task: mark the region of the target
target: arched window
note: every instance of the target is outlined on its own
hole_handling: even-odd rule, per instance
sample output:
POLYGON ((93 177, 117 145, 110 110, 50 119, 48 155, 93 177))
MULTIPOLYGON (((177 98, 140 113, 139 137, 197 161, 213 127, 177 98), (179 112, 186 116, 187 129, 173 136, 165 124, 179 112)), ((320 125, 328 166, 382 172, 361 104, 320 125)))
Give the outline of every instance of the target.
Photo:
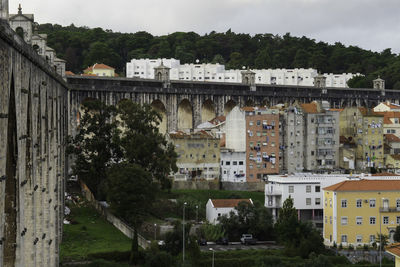
POLYGON ((38 54, 39 48, 40 47, 36 44, 35 45, 34 43, 33 48, 38 54))
POLYGON ((18 27, 17 29, 16 27, 16 32, 23 40, 24 38, 24 31, 22 27, 18 27))

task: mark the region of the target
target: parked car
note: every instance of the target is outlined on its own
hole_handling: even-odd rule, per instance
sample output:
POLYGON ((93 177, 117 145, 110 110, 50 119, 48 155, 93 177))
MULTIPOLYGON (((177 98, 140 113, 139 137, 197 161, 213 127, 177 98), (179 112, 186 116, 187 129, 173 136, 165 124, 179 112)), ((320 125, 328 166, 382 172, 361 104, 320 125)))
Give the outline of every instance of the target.
POLYGON ((201 246, 206 246, 207 244, 207 243, 206 239, 202 238, 198 240, 198 244, 201 246))
POLYGON ((228 245, 229 243, 229 242, 228 238, 224 237, 220 238, 216 241, 217 246, 218 245, 228 245))
POLYGON ((247 245, 251 245, 256 244, 256 242, 257 240, 253 238, 252 234, 242 234, 242 236, 240 240, 241 242, 241 244, 247 245))

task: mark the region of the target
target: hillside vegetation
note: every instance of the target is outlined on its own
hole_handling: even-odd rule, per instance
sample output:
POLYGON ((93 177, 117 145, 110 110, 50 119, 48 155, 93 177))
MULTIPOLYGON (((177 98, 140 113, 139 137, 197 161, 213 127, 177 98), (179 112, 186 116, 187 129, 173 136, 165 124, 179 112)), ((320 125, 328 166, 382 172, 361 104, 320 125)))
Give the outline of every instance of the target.
POLYGON ((365 50, 355 46, 345 46, 340 43, 330 44, 305 37, 294 37, 288 33, 283 36, 268 34, 257 34, 253 36, 248 34, 238 34, 229 30, 224 33, 211 32, 202 36, 193 32, 176 32, 168 35, 154 36, 149 33, 142 31, 134 33, 122 33, 100 28, 77 27, 72 24, 68 26, 41 24, 38 32, 48 34, 48 45, 56 50, 58 56, 67 61, 67 70, 79 73, 88 66, 97 62, 101 62, 115 67, 117 72, 124 75, 126 63, 133 58, 172 58, 180 59, 182 63, 194 63, 197 58, 202 63, 211 62, 225 64, 227 68, 241 68, 247 66, 260 69, 265 68, 315 68, 324 73, 361 73, 367 76, 354 79, 348 84, 352 87, 372 87, 372 80, 379 75, 386 80, 386 88, 400 89, 400 58, 389 49, 379 52, 365 50))

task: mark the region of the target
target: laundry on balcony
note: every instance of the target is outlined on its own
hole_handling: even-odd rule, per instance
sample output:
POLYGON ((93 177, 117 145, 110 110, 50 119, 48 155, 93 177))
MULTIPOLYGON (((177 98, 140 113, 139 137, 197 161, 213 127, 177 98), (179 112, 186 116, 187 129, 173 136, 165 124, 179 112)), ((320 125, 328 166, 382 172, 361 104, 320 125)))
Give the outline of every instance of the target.
POLYGON ((235 177, 244 177, 246 175, 244 174, 235 174, 235 177))
POLYGON ((261 147, 259 146, 254 146, 254 150, 259 151, 260 151, 261 147))
POLYGON ((274 126, 273 125, 269 125, 263 124, 262 127, 263 125, 263 129, 269 130, 273 130, 274 128, 274 126))

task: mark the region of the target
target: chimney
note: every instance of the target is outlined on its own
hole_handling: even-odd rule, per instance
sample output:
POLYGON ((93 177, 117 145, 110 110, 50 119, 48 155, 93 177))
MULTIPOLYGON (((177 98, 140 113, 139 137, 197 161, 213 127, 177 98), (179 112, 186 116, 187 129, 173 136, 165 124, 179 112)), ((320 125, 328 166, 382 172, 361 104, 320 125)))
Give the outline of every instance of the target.
POLYGON ((8 21, 9 15, 9 5, 8 0, 0 0, 1 1, 0 6, 0 20, 4 20, 8 21))

